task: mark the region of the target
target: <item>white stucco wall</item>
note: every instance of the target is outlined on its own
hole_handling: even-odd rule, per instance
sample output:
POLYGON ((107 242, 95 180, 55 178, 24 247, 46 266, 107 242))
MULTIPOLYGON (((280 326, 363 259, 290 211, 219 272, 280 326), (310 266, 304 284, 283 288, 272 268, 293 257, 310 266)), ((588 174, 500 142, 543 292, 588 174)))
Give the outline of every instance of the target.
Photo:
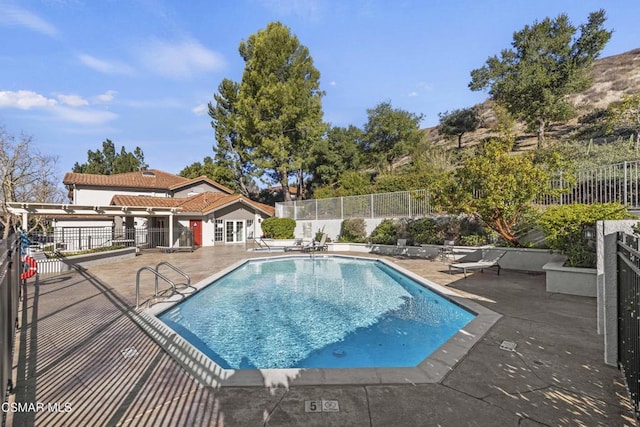
POLYGON ((73 203, 77 205, 109 205, 113 196, 118 195, 144 196, 161 197, 168 197, 167 192, 157 191, 146 191, 143 189, 135 190, 107 189, 85 188, 76 188, 74 191, 74 198, 73 203))
MULTIPOLYGON (((342 222, 344 220, 296 220, 296 227, 294 230, 294 237, 297 238, 309 239, 315 236, 316 232, 321 231, 325 232, 332 241, 336 241, 340 234, 342 222), (306 235, 305 231, 309 232, 310 229, 310 235, 306 235)), ((377 218, 373 219, 365 219, 366 235, 370 235, 376 227, 378 225, 385 219, 383 218, 377 218)))

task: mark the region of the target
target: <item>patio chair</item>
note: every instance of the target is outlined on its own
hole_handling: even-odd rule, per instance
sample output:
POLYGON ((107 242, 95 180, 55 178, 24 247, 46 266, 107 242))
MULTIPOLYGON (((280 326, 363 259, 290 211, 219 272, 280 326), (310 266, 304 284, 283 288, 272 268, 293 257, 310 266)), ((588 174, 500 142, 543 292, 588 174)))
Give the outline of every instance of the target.
POLYGON ((445 242, 444 240, 444 245, 440 250, 440 257, 443 262, 448 259, 452 259, 455 260, 455 252, 454 247, 455 241, 451 240, 446 240, 445 242))
POLYGON ((495 268, 497 272, 499 276, 501 267, 498 263, 501 258, 505 255, 506 251, 498 251, 492 253, 489 255, 477 261, 473 262, 458 263, 454 263, 449 265, 449 274, 452 274, 452 268, 463 270, 464 275, 465 279, 466 277, 467 270, 480 269, 482 273, 484 269, 488 269, 495 268))
POLYGON ((323 233, 321 238, 319 242, 316 242, 314 238, 310 244, 304 246, 302 250, 303 252, 318 251, 327 251, 328 247, 326 243, 327 238, 327 234, 323 233))

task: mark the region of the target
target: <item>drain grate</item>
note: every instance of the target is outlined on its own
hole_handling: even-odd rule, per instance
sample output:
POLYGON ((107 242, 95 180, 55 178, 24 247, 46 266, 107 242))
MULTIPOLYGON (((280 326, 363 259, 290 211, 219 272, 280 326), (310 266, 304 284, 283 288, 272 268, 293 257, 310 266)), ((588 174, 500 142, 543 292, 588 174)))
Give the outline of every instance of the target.
POLYGON ((509 341, 503 341, 500 345, 499 349, 500 348, 502 350, 514 352, 516 351, 517 344, 513 342, 509 341))
POLYGON ((121 353, 125 359, 129 359, 134 357, 138 355, 138 354, 137 350, 133 347, 129 347, 122 350, 121 349, 121 353))

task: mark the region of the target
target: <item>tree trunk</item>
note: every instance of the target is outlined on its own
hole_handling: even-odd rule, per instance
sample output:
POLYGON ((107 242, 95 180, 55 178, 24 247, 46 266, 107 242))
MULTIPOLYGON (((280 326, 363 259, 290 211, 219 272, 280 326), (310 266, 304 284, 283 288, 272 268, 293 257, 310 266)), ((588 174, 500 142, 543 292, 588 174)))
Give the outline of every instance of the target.
POLYGON ((302 167, 301 167, 298 172, 298 178, 297 191, 296 200, 302 200, 303 198, 303 179, 304 179, 303 175, 303 171, 302 167))
POLYGON ((286 172, 280 172, 280 181, 283 193, 283 199, 285 202, 292 201, 286 172))
POLYGON ((458 149, 461 149, 462 147, 462 138, 463 134, 459 134, 458 137, 458 149))
POLYGON ((506 226, 501 223, 501 220, 497 219, 491 223, 484 222, 488 227, 499 234, 513 246, 518 248, 522 246, 519 241, 510 228, 510 227, 506 226))
POLYGON ((545 122, 542 120, 540 120, 538 129, 537 134, 537 148, 542 148, 544 144, 545 138, 545 122))

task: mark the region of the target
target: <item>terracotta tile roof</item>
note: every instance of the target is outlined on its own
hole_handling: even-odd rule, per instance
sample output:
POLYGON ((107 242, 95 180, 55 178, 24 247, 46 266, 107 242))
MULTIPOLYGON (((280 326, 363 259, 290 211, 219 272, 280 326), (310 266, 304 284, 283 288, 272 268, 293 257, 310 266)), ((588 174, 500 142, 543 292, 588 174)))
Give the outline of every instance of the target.
POLYGON ((241 195, 228 194, 211 192, 206 192, 201 194, 196 195, 186 198, 166 198, 143 196, 115 195, 112 199, 111 204, 121 206, 152 207, 174 207, 181 208, 181 212, 196 212, 204 214, 214 211, 221 207, 240 200, 272 216, 276 213, 274 207, 253 201, 241 195))
POLYGON ((184 199, 169 198, 161 197, 142 196, 120 195, 114 195, 111 201, 111 205, 122 206, 151 207, 164 207, 169 208, 174 207, 178 207, 184 199))
POLYGON ((79 173, 70 172, 65 174, 63 184, 67 185, 74 184, 90 186, 100 186, 156 189, 169 190, 171 187, 192 181, 192 180, 155 169, 151 169, 147 171, 140 171, 111 175, 102 175, 79 173))
POLYGON ((208 183, 224 192, 229 194, 233 194, 234 192, 233 190, 205 176, 199 176, 201 177, 194 178, 182 183, 175 184, 170 187, 171 190, 175 190, 186 186, 195 183, 203 181, 208 183))

